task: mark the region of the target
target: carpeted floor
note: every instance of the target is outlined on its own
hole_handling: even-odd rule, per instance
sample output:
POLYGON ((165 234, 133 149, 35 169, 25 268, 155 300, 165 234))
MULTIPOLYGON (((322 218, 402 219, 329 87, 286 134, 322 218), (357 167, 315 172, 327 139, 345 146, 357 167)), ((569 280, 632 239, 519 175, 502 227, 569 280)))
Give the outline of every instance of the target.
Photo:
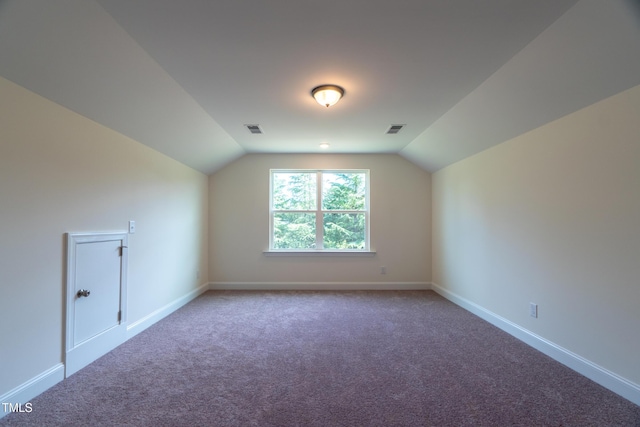
POLYGON ((2 426, 108 426, 112 425, 151 426, 640 426, 640 407, 599 386, 430 291, 268 292, 215 291, 206 293, 32 401, 32 413, 11 414, 0 420, 2 426))

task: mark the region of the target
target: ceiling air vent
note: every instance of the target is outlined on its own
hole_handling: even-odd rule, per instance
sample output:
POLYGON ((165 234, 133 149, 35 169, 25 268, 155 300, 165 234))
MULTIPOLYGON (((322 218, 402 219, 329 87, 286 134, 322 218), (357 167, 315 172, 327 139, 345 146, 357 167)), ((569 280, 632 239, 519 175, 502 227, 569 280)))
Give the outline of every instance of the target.
POLYGON ((247 124, 246 127, 249 131, 250 133, 255 134, 262 134, 263 132, 259 125, 255 124, 247 124))
POLYGON ((394 124, 396 125, 391 125, 387 131, 386 130, 386 134, 396 134, 406 125, 400 124, 394 124))

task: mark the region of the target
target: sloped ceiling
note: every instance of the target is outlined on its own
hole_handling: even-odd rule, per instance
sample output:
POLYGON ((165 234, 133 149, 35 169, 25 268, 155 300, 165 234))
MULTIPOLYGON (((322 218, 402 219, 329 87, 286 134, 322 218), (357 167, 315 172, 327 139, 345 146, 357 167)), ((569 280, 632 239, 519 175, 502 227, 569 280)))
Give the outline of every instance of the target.
POLYGON ((399 153, 431 172, 640 83, 640 23, 636 0, 547 0, 525 1, 501 0, 326 0, 320 3, 295 1, 101 0, 0 0, 0 75, 209 175, 245 153, 319 153, 319 142, 329 142, 329 153, 399 153), (328 83, 344 86, 345 98, 329 109, 317 105, 309 93, 314 86, 328 83), (397 136, 384 134, 390 124, 407 124, 397 136), (260 124, 265 134, 251 135, 244 124, 260 124))

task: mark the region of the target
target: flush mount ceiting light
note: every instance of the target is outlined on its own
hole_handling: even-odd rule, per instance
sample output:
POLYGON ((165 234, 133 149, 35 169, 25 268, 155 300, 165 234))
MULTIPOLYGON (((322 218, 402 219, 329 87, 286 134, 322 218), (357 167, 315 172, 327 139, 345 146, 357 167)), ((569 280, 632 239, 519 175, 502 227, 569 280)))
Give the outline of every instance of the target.
POLYGON ((326 142, 323 142, 319 144, 319 147, 324 150, 328 149, 330 145, 330 144, 326 142))
POLYGON ((319 104, 324 106, 329 107, 337 103, 341 98, 344 94, 344 89, 339 86, 335 85, 322 85, 313 89, 311 92, 312 95, 319 104))

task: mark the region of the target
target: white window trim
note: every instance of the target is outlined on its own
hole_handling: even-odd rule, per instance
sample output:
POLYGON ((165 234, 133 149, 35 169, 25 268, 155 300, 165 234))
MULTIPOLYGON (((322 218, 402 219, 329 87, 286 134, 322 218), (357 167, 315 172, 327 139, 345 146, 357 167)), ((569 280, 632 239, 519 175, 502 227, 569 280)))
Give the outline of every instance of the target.
MULTIPOLYGON (((371 248, 370 235, 370 169, 270 169, 269 174, 269 248, 262 253, 267 256, 373 256, 377 252, 371 248), (365 210, 363 211, 365 216, 365 249, 344 249, 340 250, 332 249, 277 249, 273 248, 273 236, 274 218, 273 197, 273 175, 278 172, 287 173, 311 173, 315 172, 317 175, 317 184, 316 188, 317 194, 317 208, 311 212, 316 214, 316 230, 322 229, 323 224, 322 193, 322 184, 321 173, 328 173, 337 172, 346 173, 365 173, 366 184, 365 189, 365 210)), ((322 246, 322 233, 316 233, 316 247, 322 246)), ((333 212, 342 212, 340 211, 330 211, 333 212)))
POLYGON ((367 256, 374 256, 377 252, 374 250, 318 250, 313 249, 307 250, 299 250, 276 249, 263 251, 264 256, 339 256, 337 257, 350 256, 358 257, 367 256))

